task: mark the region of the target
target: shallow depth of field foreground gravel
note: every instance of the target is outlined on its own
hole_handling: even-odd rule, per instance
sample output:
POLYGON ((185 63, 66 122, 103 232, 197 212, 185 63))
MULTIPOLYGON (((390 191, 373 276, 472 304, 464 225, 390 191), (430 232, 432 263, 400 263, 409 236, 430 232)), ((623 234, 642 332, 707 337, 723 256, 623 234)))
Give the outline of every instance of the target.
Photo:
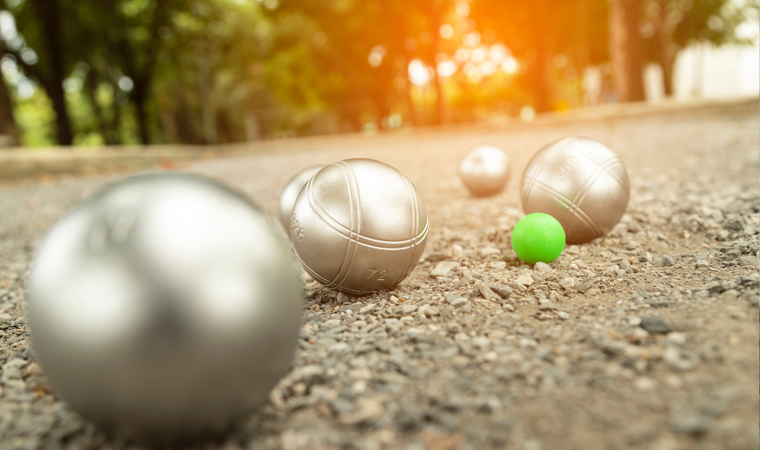
MULTIPOLYGON (((727 107, 508 131, 456 131, 403 136, 337 138, 332 150, 297 151, 199 162, 186 169, 219 178, 248 192, 260 204, 274 214, 280 189, 293 173, 312 164, 359 156, 382 160, 400 169, 415 183, 426 203, 431 228, 425 258, 397 291, 354 299, 325 290, 305 275, 304 323, 292 370, 272 392, 269 402, 237 424, 220 442, 199 444, 201 448, 248 449, 426 449, 430 450, 479 449, 758 449, 758 349, 759 127, 757 101, 727 107), (545 144, 568 135, 580 135, 606 142, 626 162, 632 183, 632 200, 622 222, 605 238, 584 246, 569 246, 554 264, 535 268, 520 264, 510 247, 510 230, 522 214, 518 195, 520 174, 531 156, 545 144), (471 199, 457 177, 458 161, 468 149, 481 143, 502 147, 512 156, 512 177, 505 193, 490 199, 471 199)), ((24 311, 25 287, 32 255, 45 230, 65 211, 110 178, 60 178, 0 185, 0 448, 144 448, 112 439, 81 419, 54 395, 31 349, 24 311)))

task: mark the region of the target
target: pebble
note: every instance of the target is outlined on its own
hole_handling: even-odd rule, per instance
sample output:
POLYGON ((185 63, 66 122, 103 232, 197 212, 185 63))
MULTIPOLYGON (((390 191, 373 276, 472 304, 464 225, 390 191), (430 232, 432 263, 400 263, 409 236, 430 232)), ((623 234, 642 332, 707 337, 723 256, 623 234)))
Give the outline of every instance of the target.
POLYGON ((433 278, 446 276, 450 272, 455 270, 459 266, 457 262, 449 261, 445 261, 437 264, 437 266, 432 270, 430 274, 433 278))
POLYGON ((669 325, 665 320, 660 317, 654 316, 647 317, 642 317, 639 326, 648 332, 652 334, 666 334, 672 331, 671 327, 669 325))
POLYGON ((420 307, 418 311, 422 314, 427 317, 439 316, 441 314, 440 313, 437 307, 429 305, 422 305, 424 306, 420 307))
POLYGON ((553 269, 548 264, 541 262, 537 262, 534 266, 534 271, 535 271, 539 273, 548 273, 553 272, 553 269))
POLYGON ((370 314, 374 312, 376 308, 376 305, 374 304, 370 304, 363 307, 359 310, 360 314, 370 314))
POLYGON ((563 287, 566 290, 571 290, 576 284, 576 279, 572 277, 562 279, 559 283, 559 285, 563 287))
POLYGON ((500 300, 501 296, 495 293, 491 288, 484 284, 480 284, 479 286, 478 284, 478 290, 485 299, 500 300))
POLYGON ((530 274, 526 273, 525 273, 521 275, 514 281, 518 284, 526 287, 531 285, 535 282, 534 281, 530 274))
POLYGON ((458 308, 468 303, 468 301, 466 298, 460 297, 454 300, 450 303, 452 307, 458 308))
POLYGON ((653 265, 659 267, 667 267, 672 266, 676 263, 675 262, 674 258, 668 255, 663 255, 656 257, 653 262, 653 265))
POLYGON ((410 314, 418 310, 418 306, 417 305, 409 304, 404 304, 401 306, 401 310, 402 314, 410 314))
POLYGON ((549 311, 556 310, 557 306, 553 303, 550 301, 545 301, 541 300, 539 305, 539 309, 542 311, 549 311))

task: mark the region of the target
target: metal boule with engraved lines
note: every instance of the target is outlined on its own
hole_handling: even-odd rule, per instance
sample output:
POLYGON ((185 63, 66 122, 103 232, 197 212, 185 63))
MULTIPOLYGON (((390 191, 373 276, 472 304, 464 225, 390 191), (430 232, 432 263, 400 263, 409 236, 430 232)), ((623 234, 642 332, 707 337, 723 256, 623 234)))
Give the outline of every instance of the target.
POLYGON ((302 292, 300 277, 291 251, 272 220, 260 209, 229 187, 202 177, 172 173, 155 173, 125 179, 105 188, 73 208, 50 229, 38 249, 32 269, 28 307, 28 318, 36 354, 55 391, 83 416, 122 435, 166 441, 218 431, 266 400, 271 389, 289 369, 300 327, 302 292))
POLYGON ((506 153, 499 148, 487 146, 482 146, 474 149, 469 152, 462 161, 460 165, 460 175, 465 185, 473 196, 478 197, 482 197, 494 195, 503 190, 509 177, 509 159, 506 153))
POLYGON ((353 295, 361 295, 392 289, 407 277, 417 264, 424 251, 428 230, 426 210, 417 190, 405 176, 393 167, 378 161, 367 159, 350 159, 328 165, 308 181, 294 204, 290 231, 294 249, 305 269, 313 278, 328 287, 353 295))
POLYGON ((626 211, 630 194, 628 174, 625 165, 615 153, 604 145, 591 139, 568 137, 546 146, 531 159, 524 172, 521 188, 521 197, 523 208, 526 214, 539 212, 549 214, 558 220, 564 228, 568 244, 582 244, 604 235, 614 228, 626 211))
POLYGON ((325 166, 319 165, 317 166, 311 166, 301 171, 290 179, 281 193, 279 203, 279 218, 286 232, 290 227, 290 219, 295 201, 299 193, 305 184, 317 173, 325 166))

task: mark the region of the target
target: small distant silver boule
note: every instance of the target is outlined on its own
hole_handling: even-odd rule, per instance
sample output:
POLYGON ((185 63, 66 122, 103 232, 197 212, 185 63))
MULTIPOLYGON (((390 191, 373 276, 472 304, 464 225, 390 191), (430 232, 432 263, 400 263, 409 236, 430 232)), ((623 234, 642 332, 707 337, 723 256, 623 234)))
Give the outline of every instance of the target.
POLYGON ((323 165, 309 167, 303 170, 290 179, 283 190, 280 196, 279 207, 279 218, 285 230, 288 231, 290 227, 290 219, 295 201, 299 193, 305 184, 317 173, 325 166, 323 165))
POLYGON ((32 272, 28 312, 34 346, 42 367, 56 392, 82 415, 118 433, 143 439, 172 440, 219 430, 266 400, 270 391, 289 367, 298 337, 302 296, 300 280, 289 249, 266 214, 239 194, 219 183, 197 176, 167 173, 138 176, 118 182, 77 205, 51 228, 38 249, 32 272))
POLYGON ((378 161, 366 159, 351 159, 330 164, 311 178, 296 200, 291 218, 290 231, 294 249, 305 269, 318 281, 328 287, 353 295, 361 295, 392 289, 407 277, 417 264, 424 251, 428 230, 428 220, 423 202, 413 184, 396 169, 378 161))
POLYGON ((538 212, 549 214, 556 218, 563 226, 568 244, 582 244, 605 235, 619 222, 627 208, 630 194, 628 174, 624 164, 614 152, 602 144, 591 139, 568 137, 544 147, 530 161, 524 172, 521 190, 522 205, 526 214, 538 212))
POLYGON ((462 161, 460 165, 460 175, 465 185, 469 190, 473 196, 480 197, 495 195, 504 189, 509 176, 509 159, 506 153, 499 148, 487 146, 483 146, 474 149, 469 152, 462 161))

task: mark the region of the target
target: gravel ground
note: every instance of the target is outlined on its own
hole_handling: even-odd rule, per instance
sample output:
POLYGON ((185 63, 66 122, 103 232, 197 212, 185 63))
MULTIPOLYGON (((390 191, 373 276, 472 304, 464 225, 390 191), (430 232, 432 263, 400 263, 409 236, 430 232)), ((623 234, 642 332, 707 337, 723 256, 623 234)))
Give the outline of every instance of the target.
MULTIPOLYGON (((396 291, 355 299, 323 289, 303 273, 306 292, 304 324, 292 371, 274 389, 268 403, 236 425, 220 442, 200 444, 200 448, 249 449, 520 449, 758 449, 758 351, 759 126, 757 104, 736 105, 719 112, 703 110, 506 131, 467 131, 336 139, 334 150, 300 151, 296 140, 293 152, 198 162, 184 169, 220 178, 248 192, 260 204, 274 215, 280 188, 301 167, 357 156, 380 159, 400 169, 415 183, 426 203, 431 228, 424 260, 396 291), (521 216, 518 179, 530 157, 545 144, 568 135, 580 135, 606 142, 627 164, 632 184, 632 196, 627 215, 607 237, 582 246, 569 246, 555 263, 533 267, 520 264, 510 246, 510 230, 521 216), (513 176, 505 193, 489 199, 471 199, 457 177, 458 162, 467 150, 482 143, 503 147, 513 159, 513 176)), ((24 313, 24 290, 34 249, 45 231, 65 211, 113 176, 51 178, 0 185, 0 448, 145 448, 114 440, 81 419, 53 394, 31 348, 24 313)))

